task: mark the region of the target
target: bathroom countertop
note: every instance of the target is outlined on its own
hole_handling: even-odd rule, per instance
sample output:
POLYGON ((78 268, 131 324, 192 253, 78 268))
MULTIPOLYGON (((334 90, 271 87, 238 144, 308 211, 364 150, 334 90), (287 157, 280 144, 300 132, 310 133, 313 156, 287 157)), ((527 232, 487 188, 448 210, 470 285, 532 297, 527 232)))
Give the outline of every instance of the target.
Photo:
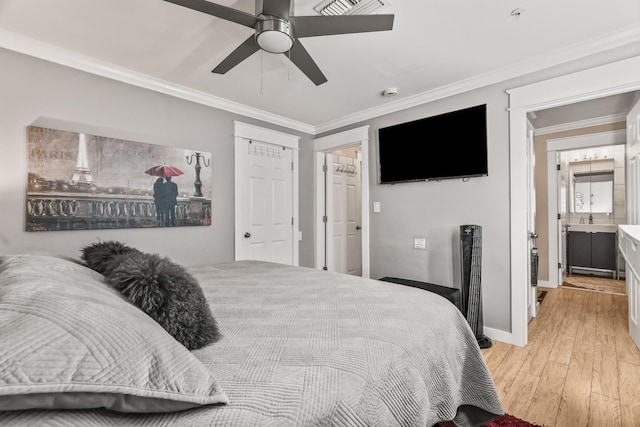
POLYGON ((621 231, 622 231, 633 240, 637 241, 635 242, 640 242, 640 225, 619 225, 621 231))
POLYGON ((572 231, 595 232, 609 232, 613 233, 617 232, 618 228, 618 224, 569 224, 569 228, 568 231, 572 231))

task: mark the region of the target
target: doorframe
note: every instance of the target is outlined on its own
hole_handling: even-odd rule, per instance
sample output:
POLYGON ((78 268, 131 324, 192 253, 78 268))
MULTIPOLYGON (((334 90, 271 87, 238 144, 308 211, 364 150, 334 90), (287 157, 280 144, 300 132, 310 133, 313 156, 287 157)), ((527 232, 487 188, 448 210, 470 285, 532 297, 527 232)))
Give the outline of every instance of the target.
MULTIPOLYGON (((369 231, 369 125, 360 127, 327 136, 314 139, 314 150, 315 154, 314 169, 314 185, 315 191, 314 236, 316 244, 315 268, 322 269, 325 263, 326 239, 323 218, 325 211, 325 184, 323 169, 325 153, 339 149, 360 146, 362 155, 361 172, 361 190, 362 194, 361 211, 362 228, 361 234, 362 277, 370 277, 369 244, 370 239, 369 231)), ((327 253, 326 257, 329 258, 332 254, 327 253)))
POLYGON ((560 152, 592 147, 622 145, 626 143, 626 129, 620 129, 618 130, 607 131, 560 138, 546 139, 547 165, 548 217, 548 261, 549 287, 555 288, 561 285, 558 279, 558 266, 561 256, 558 252, 559 240, 557 220, 558 210, 558 206, 557 202, 558 198, 557 190, 558 186, 556 165, 557 165, 556 157, 560 152), (550 197, 553 193, 554 197, 550 197))
POLYGON ((241 204, 242 200, 239 190, 238 182, 242 179, 246 179, 242 172, 247 169, 240 163, 238 151, 244 149, 245 140, 252 140, 292 149, 292 212, 293 218, 292 231, 292 259, 294 267, 299 265, 299 243, 300 239, 299 222, 299 145, 300 137, 282 132, 234 120, 234 225, 234 241, 235 245, 234 258, 238 260, 238 249, 242 241, 244 232, 240 215, 242 208, 241 204))
POLYGON ((510 238, 511 302, 511 344, 523 347, 528 343, 528 327, 526 305, 527 276, 529 272, 527 266, 528 253, 527 218, 527 184, 526 173, 527 169, 526 152, 528 148, 526 142, 526 113, 541 109, 554 107, 631 91, 640 90, 640 56, 623 60, 555 78, 507 90, 509 97, 510 197, 510 238))
MULTIPOLYGON (((537 251, 536 234, 535 238, 531 233, 536 233, 536 215, 537 211, 536 198, 535 175, 535 155, 534 132, 534 127, 527 116, 526 132, 528 144, 527 161, 527 205, 528 219, 527 230, 529 234, 528 252, 532 255, 529 256, 527 268, 531 271, 533 267, 533 253, 534 247, 537 251)), ((527 323, 538 314, 537 290, 537 285, 533 286, 533 274, 530 274, 527 284, 527 323)))

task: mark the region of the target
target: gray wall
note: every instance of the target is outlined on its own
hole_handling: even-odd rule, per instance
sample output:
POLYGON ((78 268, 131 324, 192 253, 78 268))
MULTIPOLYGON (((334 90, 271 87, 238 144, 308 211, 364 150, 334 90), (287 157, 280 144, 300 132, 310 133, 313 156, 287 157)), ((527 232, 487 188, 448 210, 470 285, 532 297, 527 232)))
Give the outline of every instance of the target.
MULTIPOLYGON (((370 201, 381 203, 381 213, 373 213, 370 205, 370 240, 371 278, 395 276, 460 288, 460 261, 459 226, 465 224, 482 225, 482 291, 485 328, 507 332, 511 331, 510 225, 509 102, 506 90, 630 57, 640 55, 640 46, 628 46, 496 84, 445 98, 318 135, 323 136, 363 125, 370 125, 370 201), (473 178, 468 183, 461 180, 383 185, 378 184, 377 130, 382 127, 485 103, 487 104, 489 173, 487 177, 473 178), (413 250, 412 245, 414 235, 427 237, 427 250, 413 250)), ((457 144, 465 138, 464 123, 445 137, 416 135, 422 142, 433 146, 433 155, 437 157, 439 144, 457 144)), ((456 159, 442 159, 443 162, 454 162, 456 159)))
MULTIPOLYGON (((484 309, 484 326, 510 331, 509 198, 509 163, 507 97, 505 92, 491 87, 444 99, 370 121, 373 172, 370 178, 370 200, 381 202, 381 213, 371 213, 371 278, 393 276, 429 282, 450 287, 460 288, 460 225, 474 224, 482 226, 482 283, 485 305, 493 309, 484 309), (377 128, 485 103, 487 104, 489 173, 487 177, 473 178, 464 183, 461 179, 388 185, 379 185, 377 147, 377 128), (412 248, 414 235, 427 237, 427 251, 412 248)), ((433 146, 432 156, 438 156, 438 146, 442 144, 455 144, 464 145, 465 131, 462 123, 460 128, 453 130, 446 138, 441 135, 415 135, 416 142, 433 146)), ((443 159, 442 162, 455 162, 456 159, 443 159)))
MULTIPOLYGON (((99 77, 0 49, 0 143, 3 165, 0 169, 0 199, 2 203, 0 222, 0 253, 41 251, 78 256, 81 246, 103 239, 121 240, 146 251, 158 251, 185 265, 233 260, 233 119, 240 120, 300 135, 300 227, 304 237, 300 245, 300 265, 313 267, 314 253, 313 230, 313 154, 311 136, 99 77), (91 133, 143 142, 210 151, 213 155, 213 226, 153 230, 143 229, 24 233, 26 178, 26 127, 30 124, 91 133)), ((510 332, 510 257, 508 97, 504 90, 639 54, 640 46, 632 46, 578 61, 349 126, 370 125, 371 151, 370 200, 381 202, 381 213, 371 213, 371 277, 396 276, 459 287, 459 225, 476 224, 483 227, 482 279, 485 327, 510 332), (482 103, 488 105, 489 176, 465 182, 459 180, 380 186, 377 182, 377 128, 482 103), (428 251, 411 249, 413 236, 426 236, 428 251)), ((430 139, 436 156, 438 144, 455 144, 466 136, 462 127, 444 138, 430 139)))
MULTIPOLYGON (((45 252, 78 257, 83 246, 101 240, 120 240, 148 252, 157 252, 185 265, 230 261, 234 258, 234 227, 233 120, 239 120, 301 136, 300 146, 309 148, 311 136, 237 115, 89 74, 13 52, 0 49, 0 152, 3 164, 0 170, 0 253, 45 252), (26 127, 30 125, 81 132, 148 143, 212 152, 213 184, 212 226, 151 229, 98 230, 40 232, 24 232, 27 166, 26 127)), ((311 238, 313 229, 309 209, 301 206, 301 227, 304 236, 311 238)), ((307 239, 301 243, 301 264, 313 264, 313 243, 307 239)), ((310 180, 304 176, 302 183, 310 180)))

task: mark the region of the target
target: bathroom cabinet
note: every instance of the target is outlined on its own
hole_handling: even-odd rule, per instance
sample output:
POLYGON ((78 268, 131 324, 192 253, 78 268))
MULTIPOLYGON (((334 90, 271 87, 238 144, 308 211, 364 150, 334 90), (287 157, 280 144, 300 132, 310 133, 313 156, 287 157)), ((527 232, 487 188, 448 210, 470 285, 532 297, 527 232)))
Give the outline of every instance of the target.
POLYGON ((574 269, 610 272, 616 277, 617 273, 617 254, 616 233, 608 232, 570 231, 568 234, 568 271, 570 275, 574 269))

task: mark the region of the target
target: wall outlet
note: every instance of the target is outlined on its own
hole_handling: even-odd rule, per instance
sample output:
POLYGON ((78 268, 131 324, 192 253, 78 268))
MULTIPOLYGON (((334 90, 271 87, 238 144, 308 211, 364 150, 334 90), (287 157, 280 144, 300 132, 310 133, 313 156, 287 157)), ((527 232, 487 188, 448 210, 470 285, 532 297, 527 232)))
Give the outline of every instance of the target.
POLYGON ((426 250, 426 238, 424 237, 414 237, 414 241, 413 246, 414 249, 425 250, 426 250))

